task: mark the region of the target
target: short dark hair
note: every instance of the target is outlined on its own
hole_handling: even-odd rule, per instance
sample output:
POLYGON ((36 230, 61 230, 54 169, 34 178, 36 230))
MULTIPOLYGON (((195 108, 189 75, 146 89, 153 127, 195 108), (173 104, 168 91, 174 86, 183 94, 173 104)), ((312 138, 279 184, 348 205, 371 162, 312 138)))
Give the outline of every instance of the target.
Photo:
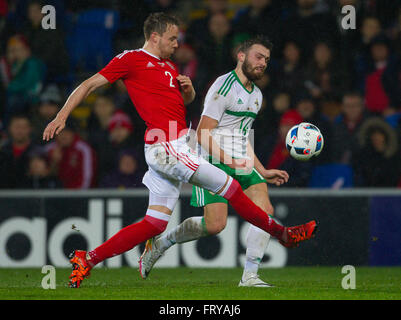
POLYGON ((261 35, 258 35, 258 36, 248 39, 241 43, 239 47, 238 48, 237 53, 240 52, 242 52, 247 53, 247 52, 253 45, 258 44, 263 46, 269 50, 272 51, 273 47, 273 45, 271 41, 265 36, 261 35))
POLYGON ((9 125, 15 120, 24 119, 28 121, 30 125, 31 123, 31 121, 29 115, 25 113, 21 112, 22 113, 16 113, 12 115, 11 116, 9 120, 9 124, 7 125, 9 125))
POLYGON ((362 100, 363 100, 363 96, 357 91, 347 91, 343 93, 342 100, 344 100, 344 98, 349 97, 357 97, 362 100))
POLYGON ((158 13, 153 13, 148 16, 144 23, 144 27, 143 28, 144 32, 145 40, 148 40, 153 32, 156 32, 161 35, 167 30, 167 26, 170 25, 174 25, 179 26, 180 24, 179 19, 174 16, 167 14, 163 12, 156 12, 158 13))

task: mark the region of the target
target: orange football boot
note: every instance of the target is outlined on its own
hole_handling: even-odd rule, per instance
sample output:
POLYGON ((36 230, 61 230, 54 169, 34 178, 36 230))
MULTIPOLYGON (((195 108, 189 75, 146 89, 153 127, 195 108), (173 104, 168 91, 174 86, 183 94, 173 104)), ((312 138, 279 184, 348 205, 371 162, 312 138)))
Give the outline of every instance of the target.
POLYGON ((70 276, 68 277, 70 278, 69 285, 70 288, 79 288, 83 279, 89 277, 90 275, 91 266, 89 264, 86 258, 86 251, 80 250, 75 250, 70 256, 70 262, 72 265, 72 270, 73 270, 70 276))
POLYGON ((302 225, 291 227, 287 227, 284 232, 286 232, 287 237, 287 241, 285 242, 282 240, 279 241, 283 246, 289 248, 298 247, 300 242, 311 239, 315 234, 317 230, 317 222, 314 220, 302 225))

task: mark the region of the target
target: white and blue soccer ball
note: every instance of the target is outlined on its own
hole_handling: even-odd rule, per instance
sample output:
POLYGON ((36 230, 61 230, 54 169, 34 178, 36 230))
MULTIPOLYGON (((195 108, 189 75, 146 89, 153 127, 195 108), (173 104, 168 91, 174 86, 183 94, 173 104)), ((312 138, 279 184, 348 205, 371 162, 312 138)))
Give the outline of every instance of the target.
POLYGON ((302 122, 292 127, 288 132, 286 138, 286 146, 291 156, 297 160, 302 161, 307 161, 313 157, 318 156, 321 152, 323 148, 324 144, 323 136, 318 127, 310 123, 302 122))

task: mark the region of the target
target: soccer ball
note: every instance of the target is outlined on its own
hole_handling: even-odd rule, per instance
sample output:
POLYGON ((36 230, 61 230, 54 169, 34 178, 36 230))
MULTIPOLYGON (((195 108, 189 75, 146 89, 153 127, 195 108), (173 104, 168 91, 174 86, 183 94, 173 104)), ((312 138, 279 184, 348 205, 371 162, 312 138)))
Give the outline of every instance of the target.
POLYGON ((297 160, 306 161, 310 159, 315 156, 318 156, 322 150, 324 145, 324 141, 323 136, 320 131, 318 127, 310 123, 302 122, 297 125, 293 126, 288 132, 286 138, 286 146, 291 156, 297 160))

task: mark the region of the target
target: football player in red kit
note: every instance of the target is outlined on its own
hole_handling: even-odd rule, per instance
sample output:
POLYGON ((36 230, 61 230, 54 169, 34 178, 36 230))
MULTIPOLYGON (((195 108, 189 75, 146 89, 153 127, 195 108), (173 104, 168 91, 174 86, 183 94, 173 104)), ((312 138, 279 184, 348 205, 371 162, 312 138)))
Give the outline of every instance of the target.
MULTIPOLYGON (((145 20, 144 27, 145 43, 142 49, 125 51, 117 56, 103 69, 77 87, 70 96, 53 121, 48 124, 43 134, 43 139, 47 141, 59 133, 64 128, 66 119, 74 108, 89 94, 100 86, 122 79, 137 111, 147 126, 144 151, 148 169, 142 181, 149 188, 149 204, 144 218, 139 222, 125 227, 98 247, 90 251, 75 250, 71 256, 73 271, 70 277, 70 287, 77 288, 95 265, 108 258, 124 253, 139 244, 161 233, 165 230, 178 198, 182 183, 187 182, 204 188, 225 198, 241 217, 277 238, 285 247, 297 247, 300 242, 310 239, 317 229, 316 221, 311 221, 303 225, 292 227, 285 227, 278 224, 244 194, 238 182, 194 152, 187 144, 188 129, 185 121, 186 111, 185 105, 193 101, 195 93, 191 80, 187 77, 179 74, 176 65, 169 59, 178 47, 179 21, 175 18, 164 13, 153 13, 145 20)), ((230 166, 237 169, 245 168, 247 164, 233 159, 230 166)), ((277 175, 277 181, 284 183, 287 177, 277 175)))

